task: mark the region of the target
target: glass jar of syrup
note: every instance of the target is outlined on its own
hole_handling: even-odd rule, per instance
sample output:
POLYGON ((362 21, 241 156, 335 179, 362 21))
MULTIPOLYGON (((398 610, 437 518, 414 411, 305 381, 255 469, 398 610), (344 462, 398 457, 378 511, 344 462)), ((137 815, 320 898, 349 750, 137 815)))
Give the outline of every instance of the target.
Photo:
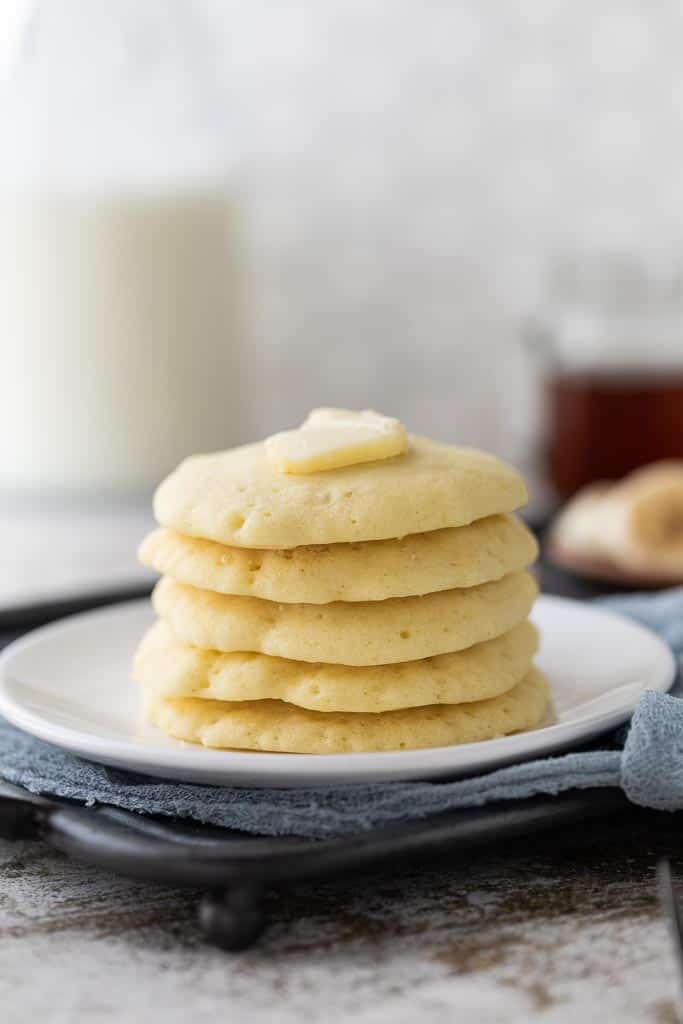
POLYGON ((534 327, 534 339, 543 356, 545 435, 545 473, 556 497, 564 500, 583 486, 598 480, 616 479, 645 464, 662 459, 683 459, 683 256, 584 254, 564 258, 556 264, 551 279, 548 304, 534 327))

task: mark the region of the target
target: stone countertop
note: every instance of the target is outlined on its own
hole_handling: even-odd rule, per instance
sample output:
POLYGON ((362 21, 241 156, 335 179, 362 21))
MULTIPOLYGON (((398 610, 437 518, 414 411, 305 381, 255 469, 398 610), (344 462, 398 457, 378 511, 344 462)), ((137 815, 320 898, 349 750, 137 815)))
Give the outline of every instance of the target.
POLYGON ((0 843, 0 1003, 2 1024, 18 1024, 33 1019, 52 1024, 113 1021, 212 1024, 218 1019, 251 1022, 353 1021, 357 1024, 406 1024, 422 1018, 430 1022, 574 1022, 582 1016, 587 1020, 675 1024, 676 982, 672 948, 654 896, 654 869, 658 856, 669 855, 679 882, 680 816, 632 815, 510 844, 508 848, 460 860, 270 894, 272 925, 258 945, 241 954, 226 954, 204 944, 195 919, 198 892, 132 882, 71 861, 39 843, 0 843))

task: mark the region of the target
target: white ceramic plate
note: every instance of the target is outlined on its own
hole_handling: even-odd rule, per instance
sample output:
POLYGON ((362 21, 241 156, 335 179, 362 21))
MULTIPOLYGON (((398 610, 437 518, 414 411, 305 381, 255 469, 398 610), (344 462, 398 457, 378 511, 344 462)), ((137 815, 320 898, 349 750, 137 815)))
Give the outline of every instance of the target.
POLYGON ((565 599, 541 596, 532 615, 543 635, 538 662, 551 681, 556 722, 524 733, 478 743, 413 751, 327 755, 305 755, 209 750, 169 739, 140 721, 137 689, 129 674, 134 647, 153 616, 147 601, 136 601, 74 616, 30 633, 8 647, 0 658, 0 713, 24 731, 92 760, 152 775, 201 783, 272 787, 461 776, 564 749, 628 719, 644 689, 668 690, 675 676, 674 659, 665 644, 652 632, 608 611, 565 599))

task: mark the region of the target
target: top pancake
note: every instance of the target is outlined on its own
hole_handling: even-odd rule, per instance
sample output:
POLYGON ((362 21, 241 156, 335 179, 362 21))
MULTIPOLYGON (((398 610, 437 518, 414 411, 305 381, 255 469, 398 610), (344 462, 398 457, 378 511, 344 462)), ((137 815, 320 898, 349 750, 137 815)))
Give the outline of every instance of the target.
POLYGON ((267 460, 263 442, 185 460, 158 488, 153 504, 159 524, 186 534, 237 547, 286 549, 301 546, 387 539, 467 524, 486 516, 513 511, 527 501, 526 485, 516 470, 489 454, 470 448, 458 448, 411 435, 408 452, 391 458, 328 471, 296 476, 275 471, 267 460))

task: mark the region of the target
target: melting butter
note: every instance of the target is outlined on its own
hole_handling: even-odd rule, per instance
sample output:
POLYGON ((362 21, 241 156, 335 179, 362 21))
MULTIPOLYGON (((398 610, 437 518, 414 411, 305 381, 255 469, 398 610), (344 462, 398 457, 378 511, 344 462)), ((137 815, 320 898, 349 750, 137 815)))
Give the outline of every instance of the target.
POLYGON ((344 409, 320 408, 313 411, 298 429, 275 434, 265 441, 266 456, 273 467, 279 472, 291 474, 305 474, 329 470, 392 457, 403 453, 407 447, 407 433, 399 421, 370 410, 358 412, 344 409))

